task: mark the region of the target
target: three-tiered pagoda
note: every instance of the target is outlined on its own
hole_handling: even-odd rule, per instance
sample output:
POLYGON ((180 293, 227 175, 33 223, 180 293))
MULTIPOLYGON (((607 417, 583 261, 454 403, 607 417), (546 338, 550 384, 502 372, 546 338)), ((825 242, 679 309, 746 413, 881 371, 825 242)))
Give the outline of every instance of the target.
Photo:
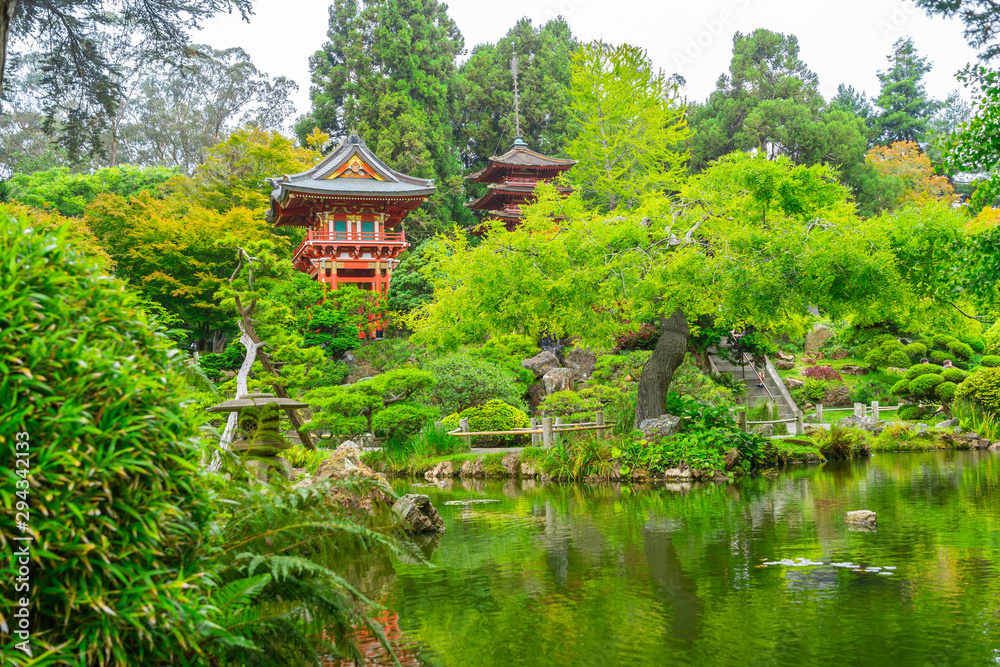
MULTIPOLYGON (((522 218, 521 207, 533 201, 535 188, 539 182, 550 182, 561 175, 577 163, 572 160, 549 157, 529 149, 519 135, 507 153, 489 158, 487 166, 467 177, 471 182, 488 184, 486 194, 467 204, 470 209, 480 212, 484 218, 503 220, 509 230, 514 229, 522 218)), ((572 192, 571 188, 559 185, 557 190, 566 196, 572 192)))
POLYGON ((368 150, 363 139, 352 133, 337 149, 310 170, 299 174, 268 179, 273 188, 267 220, 276 226, 300 226, 308 228, 306 237, 293 254, 293 266, 336 289, 339 284, 352 283, 383 295, 387 293, 398 255, 408 247, 401 224, 407 214, 422 204, 435 190, 431 180, 413 177, 394 171, 368 150))

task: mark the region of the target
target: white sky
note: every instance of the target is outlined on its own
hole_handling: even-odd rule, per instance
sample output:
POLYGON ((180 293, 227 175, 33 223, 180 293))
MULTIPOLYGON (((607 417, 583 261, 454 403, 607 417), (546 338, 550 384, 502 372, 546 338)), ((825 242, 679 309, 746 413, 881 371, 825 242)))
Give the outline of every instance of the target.
MULTIPOLYGON (((926 78, 928 93, 941 100, 960 86, 953 75, 977 55, 964 40, 960 21, 928 17, 909 0, 684 0, 499 0, 452 0, 448 10, 464 36, 467 51, 479 43, 499 41, 521 16, 528 16, 537 25, 559 15, 565 16, 576 38, 586 41, 600 38, 612 43, 630 43, 645 48, 655 64, 668 74, 676 72, 686 77, 688 99, 703 101, 713 89, 718 76, 728 70, 734 31, 746 33, 761 27, 799 37, 801 59, 819 76, 821 92, 830 99, 840 83, 849 83, 873 96, 879 91, 876 71, 886 68, 886 56, 897 37, 912 37, 919 52, 932 60, 933 68, 926 78)), ((293 99, 299 115, 309 109, 309 58, 326 40, 329 0, 256 0, 256 14, 248 24, 232 16, 217 17, 191 38, 216 48, 243 46, 259 69, 273 76, 284 75, 297 82, 301 90, 293 99)))

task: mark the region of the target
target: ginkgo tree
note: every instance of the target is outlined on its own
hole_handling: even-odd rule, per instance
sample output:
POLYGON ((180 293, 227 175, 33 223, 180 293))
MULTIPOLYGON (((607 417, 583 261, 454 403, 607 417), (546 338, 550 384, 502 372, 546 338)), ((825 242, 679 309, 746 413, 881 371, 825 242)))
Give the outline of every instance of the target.
POLYGON ((581 197, 560 198, 553 189, 540 189, 538 202, 527 209, 523 226, 511 233, 498 226, 477 246, 459 234, 441 244, 433 272, 427 272, 434 289, 434 301, 421 309, 415 320, 419 337, 445 347, 513 331, 534 335, 578 336, 585 345, 608 349, 615 336, 657 320, 662 334, 640 378, 634 424, 663 413, 667 389, 686 352, 693 321, 709 317, 719 326, 753 326, 761 330, 801 334, 812 304, 834 317, 851 317, 860 323, 882 321, 906 299, 907 287, 900 274, 888 237, 876 226, 856 216, 847 192, 828 168, 797 166, 786 160, 736 153, 723 157, 702 174, 681 185, 679 196, 647 195, 633 208, 606 213, 587 207, 581 197))

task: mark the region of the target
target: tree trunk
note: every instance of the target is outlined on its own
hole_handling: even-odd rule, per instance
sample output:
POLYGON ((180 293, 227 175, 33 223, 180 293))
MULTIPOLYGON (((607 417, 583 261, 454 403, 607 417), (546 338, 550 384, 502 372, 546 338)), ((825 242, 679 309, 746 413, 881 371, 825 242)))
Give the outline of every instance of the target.
POLYGON ((212 353, 219 353, 224 352, 227 344, 227 335, 221 330, 217 330, 213 333, 212 340, 212 353))
POLYGON ((660 317, 660 338, 650 358, 643 368, 639 384, 634 423, 634 428, 638 428, 643 420, 661 416, 664 412, 666 395, 674 373, 683 361, 687 348, 689 329, 686 317, 679 307, 669 318, 660 317))
POLYGON ((9 32, 16 8, 17 0, 0 0, 0 97, 2 97, 4 75, 7 62, 7 49, 9 38, 9 32))

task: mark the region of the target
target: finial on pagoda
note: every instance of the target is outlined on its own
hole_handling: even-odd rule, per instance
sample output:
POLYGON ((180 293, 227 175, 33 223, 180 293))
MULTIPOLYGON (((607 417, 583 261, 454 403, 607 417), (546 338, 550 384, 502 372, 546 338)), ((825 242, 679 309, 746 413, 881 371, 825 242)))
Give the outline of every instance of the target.
POLYGON ((511 60, 511 71, 513 80, 514 92, 515 127, 515 134, 518 140, 521 138, 521 134, 519 118, 519 99, 518 76, 518 60, 515 52, 511 60))

